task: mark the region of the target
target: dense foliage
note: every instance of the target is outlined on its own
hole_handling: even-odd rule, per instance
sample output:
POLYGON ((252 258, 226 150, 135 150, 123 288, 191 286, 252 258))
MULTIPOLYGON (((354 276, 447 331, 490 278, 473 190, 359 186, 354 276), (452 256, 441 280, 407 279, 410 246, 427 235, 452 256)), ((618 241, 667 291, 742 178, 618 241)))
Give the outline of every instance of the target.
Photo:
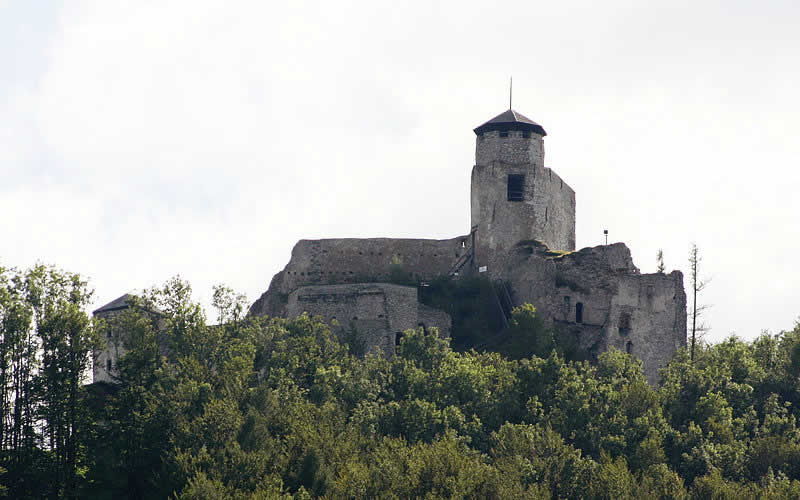
POLYGON ((294 320, 243 317, 244 300, 223 287, 214 292, 219 325, 208 326, 204 311, 191 300, 190 286, 176 278, 143 296, 140 305, 94 326, 80 309, 86 302, 85 285, 77 276, 41 268, 26 272, 2 271, 0 285, 3 393, 1 482, 14 497, 177 498, 376 498, 800 498, 800 433, 797 428, 800 370, 800 326, 776 336, 764 334, 751 343, 731 338, 720 344, 699 347, 694 363, 682 351, 665 371, 661 387, 648 386, 638 361, 619 351, 605 352, 595 364, 564 360, 530 305, 515 310, 511 332, 529 352, 510 357, 494 352, 454 351, 447 341, 421 331, 406 331, 395 357, 356 357, 322 322, 304 315, 294 320), (76 385, 75 370, 83 367, 99 331, 122 332, 127 353, 119 363, 119 384, 76 385))

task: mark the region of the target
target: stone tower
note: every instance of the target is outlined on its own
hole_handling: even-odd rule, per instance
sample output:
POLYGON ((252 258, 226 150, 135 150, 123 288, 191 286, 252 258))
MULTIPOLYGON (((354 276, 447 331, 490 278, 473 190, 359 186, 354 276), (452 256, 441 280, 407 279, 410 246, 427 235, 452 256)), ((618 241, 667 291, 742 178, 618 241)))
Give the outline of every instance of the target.
POLYGON ((486 271, 495 276, 501 263, 495 260, 520 241, 538 240, 553 250, 575 251, 575 193, 555 172, 544 166, 544 148, 543 139, 546 133, 542 126, 513 110, 510 109, 474 129, 476 136, 476 157, 471 178, 471 222, 475 236, 475 265, 481 272, 486 271))

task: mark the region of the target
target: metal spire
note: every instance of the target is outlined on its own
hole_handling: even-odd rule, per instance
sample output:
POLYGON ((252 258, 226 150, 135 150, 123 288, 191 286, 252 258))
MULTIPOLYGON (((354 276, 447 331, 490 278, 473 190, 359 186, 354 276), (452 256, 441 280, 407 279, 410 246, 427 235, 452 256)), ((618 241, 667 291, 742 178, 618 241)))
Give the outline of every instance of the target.
POLYGON ((510 77, 509 94, 509 109, 512 109, 512 104, 513 84, 513 76, 510 77))

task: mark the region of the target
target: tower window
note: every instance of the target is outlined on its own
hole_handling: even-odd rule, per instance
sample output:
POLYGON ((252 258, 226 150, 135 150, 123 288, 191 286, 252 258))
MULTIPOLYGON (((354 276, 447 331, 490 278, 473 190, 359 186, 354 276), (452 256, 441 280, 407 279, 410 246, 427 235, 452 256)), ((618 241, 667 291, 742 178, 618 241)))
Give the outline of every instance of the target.
POLYGON ((395 337, 395 346, 399 346, 404 335, 404 333, 402 332, 396 332, 395 337))
POLYGON ((581 302, 577 302, 576 305, 576 311, 575 318, 576 323, 583 323, 583 303, 581 302))
POLYGON ((629 340, 626 344, 626 351, 628 354, 632 354, 633 348, 633 343, 630 341, 629 340))
POLYGON ((509 136, 509 132, 507 131, 500 131, 499 133, 499 137, 507 137, 509 136))
POLYGON ((522 174, 508 174, 507 199, 509 201, 523 201, 524 195, 524 186, 525 176, 522 174))
POLYGON ((111 359, 107 359, 106 362, 106 369, 107 371, 111 371, 112 369, 112 361, 111 359))

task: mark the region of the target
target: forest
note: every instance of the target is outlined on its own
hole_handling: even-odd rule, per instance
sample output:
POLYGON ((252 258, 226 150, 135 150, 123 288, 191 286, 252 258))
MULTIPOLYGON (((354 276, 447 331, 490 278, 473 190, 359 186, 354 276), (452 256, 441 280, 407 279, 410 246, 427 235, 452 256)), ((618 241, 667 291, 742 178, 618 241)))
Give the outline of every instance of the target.
POLYGON ((177 277, 142 293, 134 306, 104 320, 93 319, 87 310, 93 296, 86 278, 53 267, 38 265, 28 269, 0 268, 0 494, 13 498, 178 498, 182 499, 365 498, 589 498, 625 499, 800 498, 800 391, 800 323, 778 334, 764 332, 750 342, 733 336, 717 344, 698 344, 694 360, 683 350, 667 366, 657 387, 649 386, 636 359, 620 351, 608 351, 591 362, 574 358, 558 343, 558 332, 537 319, 534 303, 515 308, 504 349, 455 349, 434 331, 406 331, 394 356, 356 355, 357 347, 335 337, 326 323, 306 315, 293 319, 247 317, 245 298, 223 285, 213 289, 213 309, 207 312, 193 299, 190 284, 177 277), (91 383, 92 352, 110 341, 122 343, 126 353, 118 362, 116 384, 91 383))

